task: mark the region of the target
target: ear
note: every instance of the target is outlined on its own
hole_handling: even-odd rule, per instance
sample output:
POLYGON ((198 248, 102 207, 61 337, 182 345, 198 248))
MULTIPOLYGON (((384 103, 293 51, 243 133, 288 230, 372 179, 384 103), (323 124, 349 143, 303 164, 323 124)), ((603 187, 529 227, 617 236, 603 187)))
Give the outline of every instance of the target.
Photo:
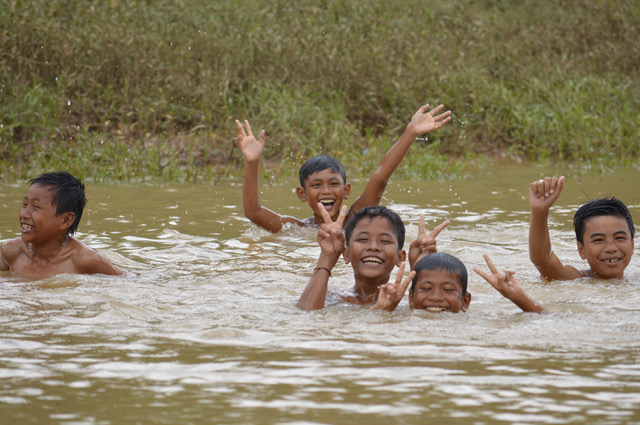
POLYGON ((343 253, 342 254, 346 264, 348 264, 350 263, 349 256, 349 248, 345 245, 343 249, 343 253))
POLYGON ((350 184, 346 184, 344 188, 344 199, 347 199, 349 197, 351 189, 351 185, 350 184))
POLYGON ((463 297, 461 306, 461 310, 464 312, 466 312, 469 307, 471 300, 471 295, 468 291, 463 297))
POLYGON ((411 309, 415 308, 414 303, 413 293, 409 290, 409 306, 411 309))
POLYGON ((396 265, 397 266, 399 267, 402 262, 405 261, 406 261, 406 251, 402 250, 401 249, 398 253, 398 259, 396 265))
POLYGON ((75 220, 75 213, 71 212, 66 212, 62 214, 61 215, 61 224, 60 229, 63 230, 67 231, 73 224, 75 220))
POLYGON ((578 242, 577 242, 577 248, 580 256, 583 260, 587 257, 586 256, 584 252, 584 246, 582 243, 578 242))
POLYGON ((299 197, 300 201, 305 202, 307 201, 306 192, 304 188, 302 187, 297 187, 296 190, 297 196, 299 197))

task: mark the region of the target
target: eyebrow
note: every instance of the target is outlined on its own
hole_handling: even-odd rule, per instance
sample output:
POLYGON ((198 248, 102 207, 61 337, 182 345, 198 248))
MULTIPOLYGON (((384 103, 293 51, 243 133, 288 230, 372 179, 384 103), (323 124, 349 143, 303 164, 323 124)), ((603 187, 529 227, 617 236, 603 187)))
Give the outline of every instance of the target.
MULTIPOLYGON (((607 236, 603 233, 594 233, 589 236, 589 239, 592 239, 598 237, 602 237, 607 236)), ((628 232, 624 230, 620 230, 613 233, 614 236, 619 235, 621 235, 628 236, 628 232)))

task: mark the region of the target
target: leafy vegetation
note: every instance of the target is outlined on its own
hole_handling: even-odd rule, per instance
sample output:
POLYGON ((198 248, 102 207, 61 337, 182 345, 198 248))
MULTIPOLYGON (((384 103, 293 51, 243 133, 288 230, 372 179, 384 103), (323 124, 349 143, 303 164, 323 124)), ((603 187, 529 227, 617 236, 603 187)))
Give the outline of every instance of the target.
POLYGON ((636 163, 640 152, 640 3, 633 1, 508 1, 500 0, 435 2, 430 0, 300 1, 113 0, 93 3, 77 0, 0 0, 0 172, 3 180, 32 178, 38 172, 64 168, 82 177, 100 180, 132 180, 154 178, 175 181, 213 181, 239 178, 244 161, 234 144, 235 119, 250 119, 255 131, 264 127, 268 133, 265 163, 274 172, 295 172, 304 159, 321 152, 341 159, 351 176, 368 175, 401 132, 413 113, 424 103, 442 103, 455 112, 453 123, 414 145, 398 173, 409 178, 433 178, 464 173, 464 169, 495 157, 517 160, 578 162, 604 168, 636 163))

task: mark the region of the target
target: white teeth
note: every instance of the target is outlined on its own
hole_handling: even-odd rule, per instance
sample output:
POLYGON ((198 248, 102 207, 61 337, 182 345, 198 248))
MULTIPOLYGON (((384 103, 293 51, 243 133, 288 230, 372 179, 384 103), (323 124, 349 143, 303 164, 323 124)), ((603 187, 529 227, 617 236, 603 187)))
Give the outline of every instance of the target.
POLYGON ((21 227, 22 230, 24 231, 28 231, 32 229, 32 226, 24 224, 21 227))
POLYGON ((609 259, 604 261, 607 263, 616 263, 620 260, 618 259, 609 259))
POLYGON ((330 200, 328 200, 324 199, 326 200, 322 200, 318 201, 321 202, 323 204, 332 204, 336 201, 330 200))
POLYGON ((382 264, 382 260, 378 259, 380 258, 372 257, 367 257, 362 260, 364 263, 368 263, 373 262, 373 263, 382 264))
POLYGON ((444 308, 442 307, 426 307, 425 309, 430 312, 441 312, 447 309, 444 308))

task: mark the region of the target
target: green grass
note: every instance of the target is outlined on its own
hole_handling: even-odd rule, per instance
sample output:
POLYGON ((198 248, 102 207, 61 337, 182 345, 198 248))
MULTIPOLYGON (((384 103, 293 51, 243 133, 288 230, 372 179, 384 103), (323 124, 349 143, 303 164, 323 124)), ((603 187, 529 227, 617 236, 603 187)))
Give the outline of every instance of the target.
POLYGON ((640 4, 634 1, 415 1, 319 1, 277 2, 261 0, 121 1, 0 1, 0 167, 2 180, 28 179, 40 172, 64 168, 85 178, 108 181, 149 179, 206 182, 240 178, 243 160, 234 143, 235 119, 249 119, 256 130, 266 128, 268 135, 265 162, 274 173, 294 173, 305 158, 323 152, 341 159, 351 176, 368 176, 423 102, 442 103, 454 111, 454 121, 414 146, 398 171, 399 176, 424 179, 463 175, 468 166, 479 166, 492 157, 539 162, 573 162, 602 168, 636 164, 640 151, 640 4))

